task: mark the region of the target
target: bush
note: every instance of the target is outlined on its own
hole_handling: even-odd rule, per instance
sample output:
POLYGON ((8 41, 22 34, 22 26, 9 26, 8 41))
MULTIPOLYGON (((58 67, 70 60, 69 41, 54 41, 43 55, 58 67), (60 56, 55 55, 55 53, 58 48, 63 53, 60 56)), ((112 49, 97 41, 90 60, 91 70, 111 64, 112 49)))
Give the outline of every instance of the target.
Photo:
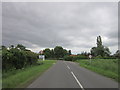
POLYGON ((88 57, 84 55, 80 55, 76 56, 76 59, 88 59, 88 57))
POLYGON ((64 56, 64 60, 67 61, 73 61, 73 57, 71 56, 64 56))
POLYGON ((100 55, 99 55, 95 57, 93 58, 95 59, 102 59, 104 58, 100 55))
POLYGON ((66 56, 65 55, 64 60, 69 61, 75 61, 81 59, 88 59, 88 57, 84 55, 78 55, 74 56, 66 56))
POLYGON ((13 54, 8 51, 7 49, 3 49, 2 52, 2 69, 5 71, 9 70, 14 67, 13 66, 12 64, 14 62, 12 60, 13 54))
POLYGON ((2 68, 4 72, 5 70, 5 72, 9 70, 17 69, 21 69, 28 65, 33 65, 37 63, 38 55, 36 53, 32 52, 29 50, 27 50, 24 48, 21 49, 17 47, 13 47, 13 46, 9 49, 5 48, 7 47, 2 48, 2 68))
POLYGON ((34 53, 30 51, 27 51, 25 52, 27 60, 26 63, 26 65, 30 65, 38 63, 37 62, 37 58, 38 60, 37 54, 34 53))

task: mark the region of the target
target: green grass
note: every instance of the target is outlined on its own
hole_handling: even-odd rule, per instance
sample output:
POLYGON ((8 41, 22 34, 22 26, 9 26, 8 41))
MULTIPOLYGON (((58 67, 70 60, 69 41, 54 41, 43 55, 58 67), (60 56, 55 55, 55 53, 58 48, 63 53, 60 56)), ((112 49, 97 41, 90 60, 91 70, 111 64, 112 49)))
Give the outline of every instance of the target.
POLYGON ((3 78, 2 82, 3 84, 3 88, 17 88, 15 87, 19 88, 23 87, 22 88, 27 86, 29 84, 39 76, 45 71, 53 65, 53 63, 57 63, 56 62, 55 60, 47 60, 43 61, 39 61, 44 63, 42 65, 38 65, 30 67, 28 67, 22 70, 16 70, 9 72, 3 74, 3 78))
POLYGON ((116 59, 92 59, 92 61, 90 65, 90 60, 86 59, 88 60, 77 60, 76 63, 77 61, 80 65, 81 66, 91 70, 95 72, 108 77, 113 79, 117 81, 119 81, 118 78, 118 60, 116 59))

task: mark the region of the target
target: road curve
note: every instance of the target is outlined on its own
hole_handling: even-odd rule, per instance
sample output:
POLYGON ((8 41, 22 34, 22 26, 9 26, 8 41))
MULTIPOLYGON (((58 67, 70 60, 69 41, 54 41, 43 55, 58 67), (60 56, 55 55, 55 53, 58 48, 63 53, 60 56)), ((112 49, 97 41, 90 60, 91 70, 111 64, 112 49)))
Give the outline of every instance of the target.
POLYGON ((82 88, 82 90, 85 90, 85 88, 118 88, 118 83, 109 78, 107 78, 105 77, 95 73, 91 71, 81 67, 77 64, 73 62, 65 61, 59 61, 49 69, 43 74, 39 77, 32 83, 26 88, 82 88))

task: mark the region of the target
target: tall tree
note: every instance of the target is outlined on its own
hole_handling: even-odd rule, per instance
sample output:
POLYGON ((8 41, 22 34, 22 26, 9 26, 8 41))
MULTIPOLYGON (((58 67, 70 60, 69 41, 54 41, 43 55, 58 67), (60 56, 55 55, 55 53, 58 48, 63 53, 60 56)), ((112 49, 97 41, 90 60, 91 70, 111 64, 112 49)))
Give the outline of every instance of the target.
POLYGON ((44 54, 46 58, 51 58, 51 50, 49 48, 45 48, 47 49, 43 50, 44 54))
POLYGON ((109 56, 110 54, 109 48, 108 47, 104 47, 102 44, 102 41, 101 36, 98 36, 97 39, 97 47, 92 47, 91 50, 91 54, 94 56, 98 56, 99 55, 103 57, 105 56, 109 56))
POLYGON ((102 43, 101 36, 98 36, 97 39, 97 47, 102 47, 102 43))
POLYGON ((54 49, 55 57, 58 58, 63 58, 64 54, 64 51, 62 47, 60 46, 56 46, 54 49))

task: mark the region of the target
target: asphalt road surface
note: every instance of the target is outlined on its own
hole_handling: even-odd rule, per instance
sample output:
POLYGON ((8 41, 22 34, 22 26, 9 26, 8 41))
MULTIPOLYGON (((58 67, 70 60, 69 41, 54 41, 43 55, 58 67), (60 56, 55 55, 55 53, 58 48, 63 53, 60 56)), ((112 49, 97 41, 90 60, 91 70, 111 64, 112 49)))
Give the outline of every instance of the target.
POLYGON ((113 80, 109 78, 107 78, 98 74, 95 73, 91 71, 81 67, 76 63, 67 61, 59 61, 55 64, 43 74, 27 87, 28 88, 82 88, 82 90, 86 90, 83 88, 118 88, 118 83, 113 80))

